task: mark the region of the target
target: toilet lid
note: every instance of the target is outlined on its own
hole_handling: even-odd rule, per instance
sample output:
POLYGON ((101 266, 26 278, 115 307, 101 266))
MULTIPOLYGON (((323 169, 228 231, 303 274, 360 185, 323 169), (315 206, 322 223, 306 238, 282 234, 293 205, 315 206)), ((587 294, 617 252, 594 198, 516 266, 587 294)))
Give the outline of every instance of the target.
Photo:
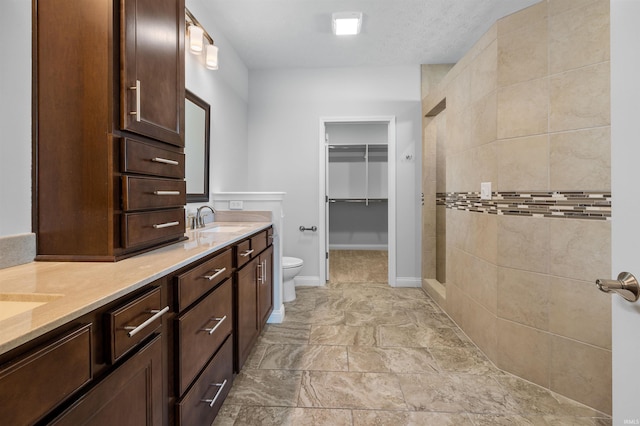
POLYGON ((291 268, 300 266, 303 264, 303 260, 298 258, 292 257, 283 257, 282 260, 282 264, 283 268, 291 268))

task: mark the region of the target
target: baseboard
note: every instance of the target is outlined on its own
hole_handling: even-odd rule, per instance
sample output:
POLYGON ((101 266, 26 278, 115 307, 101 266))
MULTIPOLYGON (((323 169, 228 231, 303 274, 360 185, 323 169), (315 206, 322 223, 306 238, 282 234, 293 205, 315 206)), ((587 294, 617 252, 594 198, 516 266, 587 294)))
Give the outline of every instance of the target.
POLYGON ((434 279, 425 279, 422 287, 429 296, 445 311, 446 299, 446 287, 441 284, 438 280, 434 279))
POLYGON ((395 287, 405 287, 416 288, 414 287, 420 288, 421 286, 421 280, 420 278, 412 277, 397 277, 396 279, 396 283, 395 287))
POLYGON ((285 309, 283 304, 282 303, 278 309, 274 309, 271 314, 267 320, 267 323, 282 323, 284 319, 285 313, 285 309))
POLYGON ((378 250, 387 251, 388 249, 388 244, 329 244, 329 249, 332 250, 373 250, 380 251, 378 250))
POLYGON ((324 285, 324 284, 320 282, 320 277, 318 276, 297 276, 294 278, 295 286, 319 286, 324 285))

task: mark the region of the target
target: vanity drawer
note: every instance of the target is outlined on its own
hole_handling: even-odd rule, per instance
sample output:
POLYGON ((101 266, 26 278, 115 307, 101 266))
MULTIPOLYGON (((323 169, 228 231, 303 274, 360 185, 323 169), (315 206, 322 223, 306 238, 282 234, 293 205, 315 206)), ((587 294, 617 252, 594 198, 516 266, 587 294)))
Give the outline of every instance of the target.
POLYGON ((231 387, 233 380, 233 351, 232 338, 231 335, 208 365, 190 390, 177 404, 177 420, 179 425, 208 425, 212 423, 231 387))
POLYGON ((122 190, 123 210, 127 211, 136 210, 152 209, 184 206, 186 203, 186 182, 183 180, 175 180, 124 176, 122 179, 122 190))
POLYGON ((178 363, 178 395, 184 393, 198 373, 232 331, 233 318, 232 307, 232 280, 228 279, 204 299, 187 312, 176 319, 176 326, 179 352, 178 363))
POLYGON ((14 425, 30 424, 34 423, 92 379, 91 354, 91 325, 88 324, 49 343, 0 369, 0 418, 3 424, 14 425))
POLYGON ((183 179, 185 176, 185 154, 161 148, 155 145, 127 138, 122 141, 122 161, 121 168, 122 172, 128 173, 145 174, 149 175, 183 179))
POLYGON ((185 216, 183 207, 178 209, 146 212, 140 213, 127 213, 123 214, 122 239, 122 243, 125 248, 171 240, 172 239, 182 237, 185 231, 185 216))
POLYGON ((161 289, 157 287, 152 289, 128 303, 113 311, 107 313, 108 323, 108 331, 110 358, 112 364, 122 356, 135 347, 137 344, 157 330, 162 325, 161 318, 163 314, 169 311, 169 307, 162 306, 161 289))
POLYGON ((213 258, 177 277, 177 287, 178 311, 182 311, 185 309, 200 297, 232 274, 232 249, 230 248, 223 252, 214 256, 213 258))
POLYGON ((267 232, 266 230, 251 237, 251 247, 254 251, 252 256, 257 256, 261 252, 268 246, 267 232))
POLYGON ((255 252, 251 250, 251 240, 247 239, 238 243, 235 247, 236 249, 236 264, 238 268, 239 268, 245 264, 250 260, 255 252))

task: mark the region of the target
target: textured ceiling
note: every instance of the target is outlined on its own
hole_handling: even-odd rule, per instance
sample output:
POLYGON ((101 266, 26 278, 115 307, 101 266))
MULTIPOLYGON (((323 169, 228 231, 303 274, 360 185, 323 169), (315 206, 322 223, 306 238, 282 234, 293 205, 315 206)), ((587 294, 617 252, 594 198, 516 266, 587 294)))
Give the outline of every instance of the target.
POLYGON ((538 2, 540 0, 189 0, 186 4, 198 2, 199 10, 211 15, 206 20, 215 23, 250 69, 273 68, 375 66, 456 63, 463 55, 497 19, 538 2), (337 37, 331 33, 331 13, 341 11, 363 11, 362 33, 357 36, 337 37))

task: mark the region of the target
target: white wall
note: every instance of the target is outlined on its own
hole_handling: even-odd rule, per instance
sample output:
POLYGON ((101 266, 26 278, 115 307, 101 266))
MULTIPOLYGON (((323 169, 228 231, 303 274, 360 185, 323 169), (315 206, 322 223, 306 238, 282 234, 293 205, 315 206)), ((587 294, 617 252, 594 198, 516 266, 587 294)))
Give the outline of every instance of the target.
POLYGON ((318 226, 319 175, 318 140, 320 117, 359 116, 396 116, 397 140, 397 277, 420 277, 420 168, 421 132, 420 67, 409 67, 296 69, 276 70, 254 70, 250 71, 249 148, 249 188, 256 191, 283 191, 287 193, 285 201, 285 229, 284 254, 302 258, 305 262, 301 276, 318 277, 319 271, 318 233, 298 232, 299 225, 318 226), (413 157, 409 160, 405 159, 406 154, 413 157))
MULTIPOLYGON (((247 160, 249 80, 248 69, 221 32, 217 30, 209 14, 202 8, 202 1, 188 0, 185 4, 213 38, 215 43, 219 48, 219 70, 210 70, 204 67, 203 55, 196 56, 187 51, 185 55, 186 68, 185 79, 185 87, 193 92, 211 105, 210 192, 247 191, 247 160)), ((188 205, 189 210, 195 210, 196 205, 188 205)))
POLYGON ((0 70, 0 200, 0 237, 31 232, 31 69, 31 2, 23 0, 4 0, 2 4, 3 12, 0 17, 0 56, 3 60, 0 70))

